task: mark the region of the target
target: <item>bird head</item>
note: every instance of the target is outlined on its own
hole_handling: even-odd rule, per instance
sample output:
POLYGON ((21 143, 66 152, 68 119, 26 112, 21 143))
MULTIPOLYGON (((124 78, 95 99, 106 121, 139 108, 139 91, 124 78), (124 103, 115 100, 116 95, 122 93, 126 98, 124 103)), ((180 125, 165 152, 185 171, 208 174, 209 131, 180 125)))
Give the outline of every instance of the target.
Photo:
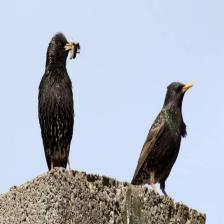
POLYGON ((56 33, 58 34, 54 35, 49 44, 47 52, 47 65, 50 63, 55 62, 58 64, 63 63, 65 64, 69 51, 70 53, 70 57, 71 59, 75 59, 77 53, 79 53, 80 47, 79 43, 69 42, 67 40, 63 34, 61 33, 56 33))
POLYGON ((177 82, 172 82, 167 88, 166 98, 165 99, 164 106, 167 106, 169 104, 173 104, 179 107, 181 107, 183 98, 187 90, 193 86, 194 85, 190 83, 184 84, 177 82))

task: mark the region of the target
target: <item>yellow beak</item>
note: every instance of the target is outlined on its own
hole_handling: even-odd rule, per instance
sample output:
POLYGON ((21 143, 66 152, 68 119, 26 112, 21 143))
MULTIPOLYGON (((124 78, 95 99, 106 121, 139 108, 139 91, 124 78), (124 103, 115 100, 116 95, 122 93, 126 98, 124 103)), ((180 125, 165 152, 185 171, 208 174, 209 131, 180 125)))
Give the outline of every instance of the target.
POLYGON ((182 91, 183 93, 187 91, 187 90, 193 86, 193 84, 192 83, 188 83, 184 85, 182 89, 182 91))
POLYGON ((67 43, 64 47, 65 51, 69 51, 74 49, 75 46, 74 43, 67 43))

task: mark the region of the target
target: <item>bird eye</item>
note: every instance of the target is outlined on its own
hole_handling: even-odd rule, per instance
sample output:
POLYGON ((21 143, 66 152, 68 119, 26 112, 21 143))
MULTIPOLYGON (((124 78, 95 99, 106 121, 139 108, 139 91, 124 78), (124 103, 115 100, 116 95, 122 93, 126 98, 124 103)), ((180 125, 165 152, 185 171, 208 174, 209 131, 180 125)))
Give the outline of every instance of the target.
POLYGON ((182 90, 182 86, 181 85, 177 85, 176 87, 176 91, 179 92, 182 90))

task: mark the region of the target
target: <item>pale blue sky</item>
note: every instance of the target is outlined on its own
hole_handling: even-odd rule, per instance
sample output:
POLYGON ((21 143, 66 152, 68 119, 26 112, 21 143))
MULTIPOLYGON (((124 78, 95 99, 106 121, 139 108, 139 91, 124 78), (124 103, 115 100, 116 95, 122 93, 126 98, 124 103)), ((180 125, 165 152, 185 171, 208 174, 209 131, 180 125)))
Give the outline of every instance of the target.
POLYGON ((224 165, 223 119, 224 57, 224 2, 216 0, 212 1, 146 0, 135 1, 131 0, 95 1, 32 1, 24 0, 16 1, 8 0, 0 3, 0 101, 1 105, 0 118, 1 153, 0 162, 0 193, 7 192, 12 185, 19 185, 47 171, 38 119, 37 106, 38 86, 44 71, 46 50, 51 37, 58 31, 64 32, 68 40, 79 41, 81 46, 81 53, 75 61, 68 60, 67 66, 73 85, 76 117, 70 159, 73 169, 110 176, 122 181, 130 181, 135 169, 141 148, 151 125, 163 104, 167 85, 173 81, 192 82, 195 86, 186 93, 183 104, 183 114, 189 136, 183 139, 179 156, 167 181, 166 191, 176 201, 180 201, 200 211, 207 213, 207 224, 224 223, 223 211, 224 165))

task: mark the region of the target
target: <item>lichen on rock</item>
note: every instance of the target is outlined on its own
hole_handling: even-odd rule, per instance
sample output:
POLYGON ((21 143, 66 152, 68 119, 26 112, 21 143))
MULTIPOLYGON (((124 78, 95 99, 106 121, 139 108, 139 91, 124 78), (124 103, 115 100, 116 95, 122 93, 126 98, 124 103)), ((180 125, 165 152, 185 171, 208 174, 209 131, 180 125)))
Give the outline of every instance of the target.
POLYGON ((73 171, 73 175, 69 175, 68 171, 63 168, 56 168, 51 171, 43 174, 28 182, 18 187, 12 187, 8 193, 0 195, 0 224, 12 224, 16 223, 31 224, 101 224, 114 224, 146 224, 150 223, 161 224, 165 223, 170 224, 204 224, 206 219, 205 214, 200 213, 180 203, 176 203, 171 199, 147 190, 144 186, 134 186, 125 182, 119 182, 111 178, 103 176, 92 175, 81 172, 73 171))

